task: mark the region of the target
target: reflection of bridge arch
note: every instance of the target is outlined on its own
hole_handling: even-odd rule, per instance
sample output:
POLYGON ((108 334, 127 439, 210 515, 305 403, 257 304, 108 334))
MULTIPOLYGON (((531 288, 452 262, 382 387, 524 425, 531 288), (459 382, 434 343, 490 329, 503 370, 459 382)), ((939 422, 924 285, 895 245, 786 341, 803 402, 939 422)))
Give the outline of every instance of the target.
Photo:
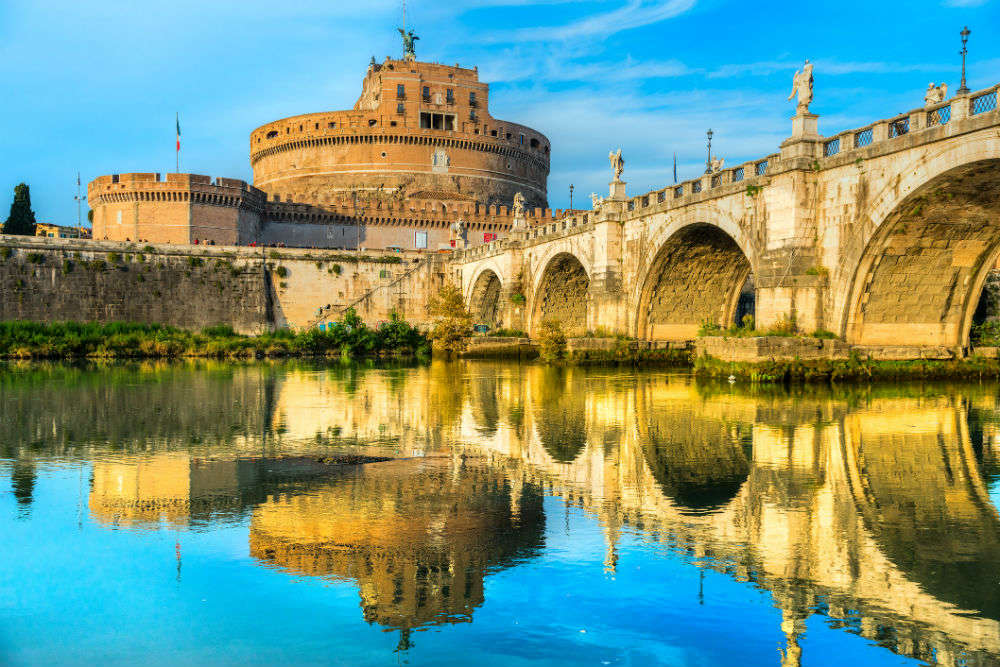
POLYGON ((876 195, 862 220, 871 222, 855 245, 858 250, 845 256, 841 266, 858 267, 846 280, 850 283, 840 325, 848 341, 858 344, 879 344, 907 340, 910 345, 967 345, 973 315, 987 275, 1000 252, 1000 138, 971 135, 969 140, 941 151, 929 159, 919 157, 876 195))
POLYGON ((468 309, 472 316, 475 324, 482 324, 494 329, 502 325, 502 310, 501 305, 502 281, 496 271, 490 268, 484 268, 472 283, 468 299, 468 309))
POLYGON ((678 222, 667 226, 658 236, 643 264, 648 267, 635 299, 635 331, 639 338, 681 340, 694 338, 701 324, 706 321, 726 326, 734 322, 741 289, 752 271, 747 245, 739 228, 730 222, 719 224, 678 222))
POLYGON ((1000 603, 995 582, 995 564, 1000 561, 1000 518, 989 497, 970 437, 966 411, 962 405, 946 405, 919 415, 893 415, 880 410, 878 414, 851 415, 841 443, 846 476, 854 506, 885 559, 921 590, 940 601, 1000 622, 1000 603), (899 428, 909 426, 906 438, 899 437, 899 428))
POLYGON ((580 335, 588 329, 590 273, 580 258, 569 252, 561 251, 552 253, 551 257, 539 263, 541 270, 531 292, 531 302, 529 310, 529 333, 534 335, 542 322, 549 319, 561 322, 564 332, 568 335, 580 335))
POLYGON ((688 406, 673 404, 669 411, 649 409, 648 397, 640 394, 636 402, 636 429, 646 471, 681 514, 704 514, 721 510, 737 498, 746 484, 751 471, 752 449, 748 425, 731 424, 722 420, 700 417, 688 406))

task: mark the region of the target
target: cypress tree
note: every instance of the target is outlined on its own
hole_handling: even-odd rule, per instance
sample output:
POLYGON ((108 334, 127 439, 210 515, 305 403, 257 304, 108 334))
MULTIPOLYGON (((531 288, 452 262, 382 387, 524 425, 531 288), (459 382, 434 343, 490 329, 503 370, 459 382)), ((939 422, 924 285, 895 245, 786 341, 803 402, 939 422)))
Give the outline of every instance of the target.
POLYGON ((10 214, 2 228, 2 234, 23 235, 34 235, 36 224, 35 215, 31 208, 29 185, 22 183, 15 187, 14 199, 10 209, 10 214))

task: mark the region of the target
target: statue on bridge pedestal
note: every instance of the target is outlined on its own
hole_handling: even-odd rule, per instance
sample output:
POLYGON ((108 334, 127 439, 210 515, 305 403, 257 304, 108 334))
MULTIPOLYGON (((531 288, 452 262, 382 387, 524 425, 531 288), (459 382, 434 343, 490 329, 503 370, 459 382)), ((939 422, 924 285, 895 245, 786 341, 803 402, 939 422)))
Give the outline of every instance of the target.
POLYGON ((466 223, 460 218, 454 221, 450 226, 450 230, 455 244, 455 249, 463 249, 467 246, 466 235, 466 223))
POLYGON ((524 196, 521 192, 516 192, 513 199, 512 216, 513 216, 512 229, 515 230, 522 229, 527 227, 527 222, 525 218, 526 200, 524 196))
POLYGON ((715 157, 711 159, 710 165, 710 169, 711 173, 716 173, 721 171, 724 167, 725 162, 724 158, 715 157))
POLYGON ((942 102, 947 98, 947 83, 942 83, 939 85, 935 85, 932 81, 928 86, 924 100, 926 108, 942 102))
POLYGON ((793 78, 793 88, 788 98, 789 100, 798 95, 796 115, 809 115, 809 105, 813 98, 813 66, 807 58, 802 69, 796 72, 793 78))
POLYGON ((621 182, 621 177, 624 167, 624 160, 622 156, 622 149, 620 148, 615 152, 609 153, 609 160, 614 173, 614 182, 621 182))

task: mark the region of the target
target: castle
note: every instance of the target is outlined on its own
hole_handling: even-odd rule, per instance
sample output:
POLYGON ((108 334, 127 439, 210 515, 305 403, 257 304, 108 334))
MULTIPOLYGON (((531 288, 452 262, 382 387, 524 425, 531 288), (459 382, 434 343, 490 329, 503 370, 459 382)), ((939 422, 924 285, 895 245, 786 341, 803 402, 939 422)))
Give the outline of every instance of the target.
POLYGON ((221 245, 282 244, 292 247, 431 250, 478 245, 506 234, 517 217, 536 223, 550 222, 563 214, 546 209, 550 143, 544 135, 525 126, 492 118, 489 111, 489 85, 479 81, 478 70, 416 61, 409 41, 405 58, 370 63, 362 85, 362 93, 352 110, 314 113, 277 120, 255 129, 249 137, 253 182, 196 175, 140 173, 101 176, 88 184, 88 200, 93 210, 93 238, 181 244, 212 243, 221 245))

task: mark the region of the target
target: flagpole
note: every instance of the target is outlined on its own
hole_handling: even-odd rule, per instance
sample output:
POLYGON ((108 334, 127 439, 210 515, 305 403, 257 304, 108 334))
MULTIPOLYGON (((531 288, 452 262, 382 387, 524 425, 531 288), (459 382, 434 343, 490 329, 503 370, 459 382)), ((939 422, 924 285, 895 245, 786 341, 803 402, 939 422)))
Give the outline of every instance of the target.
POLYGON ((176 136, 175 173, 179 173, 179 164, 180 142, 179 116, 179 112, 176 112, 176 136))

